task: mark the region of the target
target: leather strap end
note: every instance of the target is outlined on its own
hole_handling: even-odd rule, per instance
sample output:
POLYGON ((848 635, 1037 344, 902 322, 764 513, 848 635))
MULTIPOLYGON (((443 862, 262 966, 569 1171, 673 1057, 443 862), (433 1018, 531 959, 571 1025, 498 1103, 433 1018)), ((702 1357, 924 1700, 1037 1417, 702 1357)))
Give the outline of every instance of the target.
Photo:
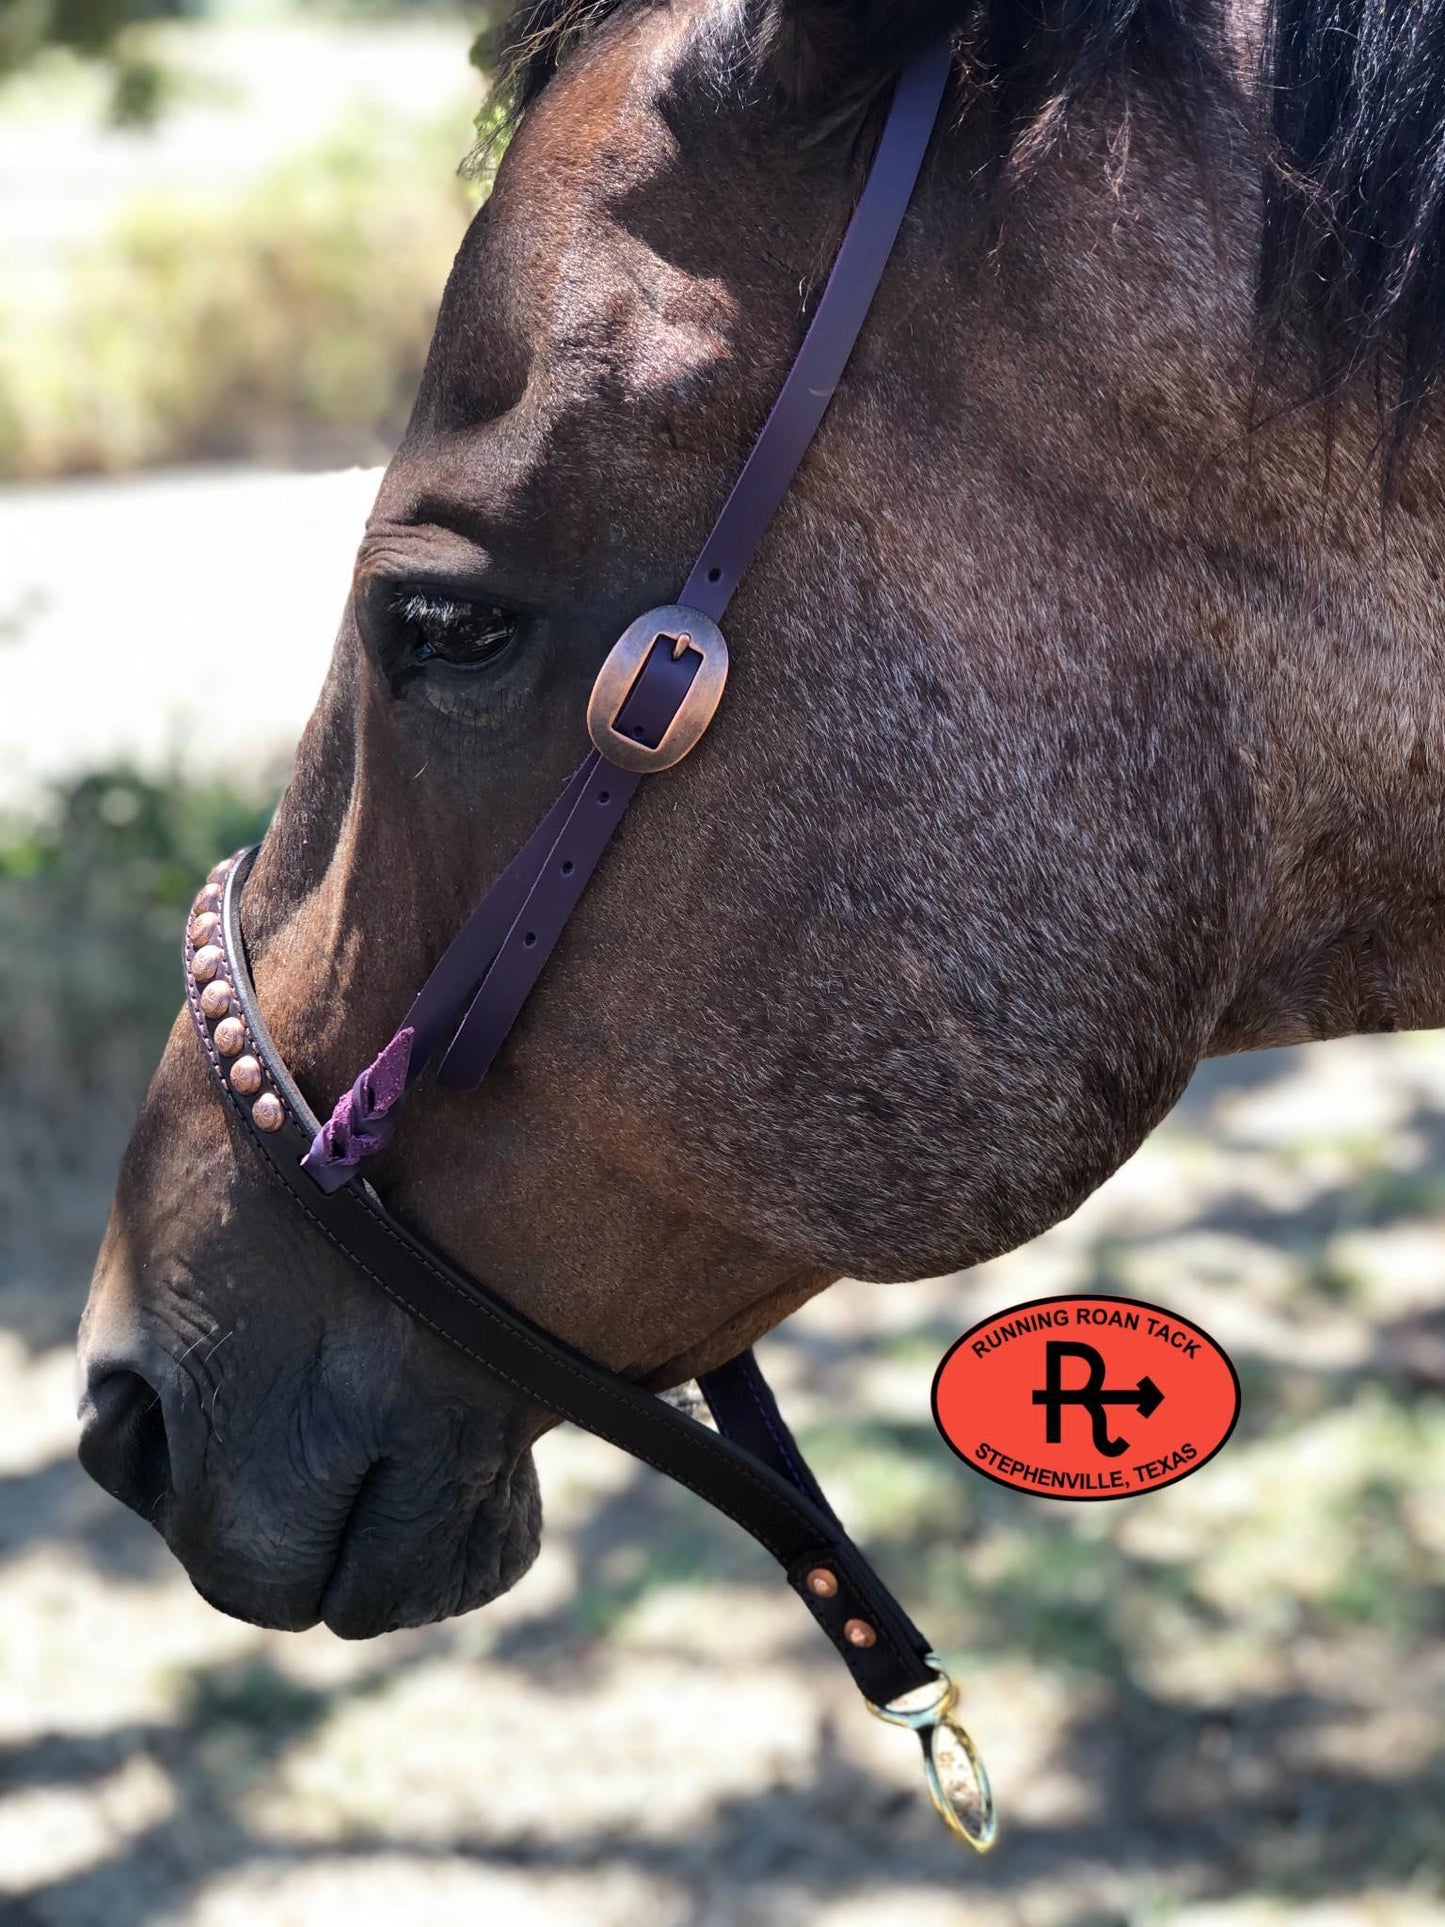
POLYGON ((879 1624, 876 1610, 852 1581, 833 1547, 822 1546, 798 1559, 786 1569, 787 1580, 839 1654, 864 1696, 881 1707, 936 1678, 923 1649, 901 1646, 888 1629, 879 1624), (828 1576, 836 1590, 820 1590, 819 1574, 828 1576))

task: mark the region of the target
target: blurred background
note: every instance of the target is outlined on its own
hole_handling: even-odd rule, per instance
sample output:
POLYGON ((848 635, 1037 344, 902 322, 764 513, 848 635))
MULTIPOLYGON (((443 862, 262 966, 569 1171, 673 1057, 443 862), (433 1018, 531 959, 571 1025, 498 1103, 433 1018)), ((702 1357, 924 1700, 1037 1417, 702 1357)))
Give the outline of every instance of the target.
POLYGON ((968 1276, 887 1289, 843 1283, 766 1344, 766 1364, 842 1511, 964 1679, 967 1716, 993 1766, 1006 1832, 991 1862, 963 1857, 926 1810, 911 1742, 874 1724, 763 1557, 689 1498, 585 1436, 558 1432, 539 1451, 549 1521, 542 1561, 514 1595, 473 1619, 359 1646, 248 1629, 203 1606, 154 1534, 81 1478, 73 1460, 72 1343, 118 1152, 178 999, 179 914, 209 863, 263 826, 323 670, 376 471, 403 425, 449 258, 486 183, 458 173, 485 115, 485 15, 418 4, 217 0, 7 0, 0 8, 0 1715, 0 1918, 41 1927, 482 1921, 711 1927, 1353 1923, 1414 1927, 1445 1912, 1445 1038, 1361 1039, 1209 1066, 1152 1144, 1072 1221, 1024 1252, 968 1276), (1173 1305, 1224 1341, 1242 1372, 1245 1414, 1231 1447, 1194 1480, 1128 1505, 1073 1507, 1022 1498, 969 1475, 936 1439, 927 1412, 932 1368, 959 1331, 1006 1302, 1064 1289, 1120 1291, 1173 1305))

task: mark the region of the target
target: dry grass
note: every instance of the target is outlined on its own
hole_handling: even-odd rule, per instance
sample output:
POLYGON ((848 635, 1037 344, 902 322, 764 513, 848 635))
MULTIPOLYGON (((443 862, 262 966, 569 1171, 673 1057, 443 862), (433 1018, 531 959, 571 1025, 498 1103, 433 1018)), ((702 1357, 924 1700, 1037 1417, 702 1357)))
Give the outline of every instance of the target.
POLYGON ((124 470, 177 461, 246 458, 311 465, 379 462, 400 435, 419 378, 444 278, 481 189, 458 178, 455 117, 424 133, 377 124, 368 116, 224 204, 175 192, 133 206, 112 237, 76 258, 58 305, 8 311, 0 291, 0 477, 31 478, 124 470))

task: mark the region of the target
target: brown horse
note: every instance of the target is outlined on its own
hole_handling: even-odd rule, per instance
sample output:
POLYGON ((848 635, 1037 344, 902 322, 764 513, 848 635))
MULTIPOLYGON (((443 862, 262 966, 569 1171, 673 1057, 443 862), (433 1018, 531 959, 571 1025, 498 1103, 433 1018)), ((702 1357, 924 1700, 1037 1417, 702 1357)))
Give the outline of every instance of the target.
MULTIPOLYGON (((1280 0, 1270 17, 1212 0, 618 1, 523 9, 515 86, 524 117, 449 281, 413 422, 380 490, 326 683, 245 898, 256 978, 276 1044, 322 1111, 393 1030, 413 988, 583 751, 585 697, 603 653, 636 612, 671 599, 784 374, 861 179, 887 84, 905 53, 951 30, 959 61, 948 111, 870 320, 822 432, 729 613, 734 679, 707 745, 634 808, 497 1068, 475 1096, 426 1089, 375 1174, 389 1202, 536 1319, 608 1363, 659 1386, 723 1361, 841 1273, 896 1280, 978 1264, 1053 1225, 1133 1152, 1207 1053, 1445 1020, 1445 650, 1436 618, 1445 515, 1434 379, 1445 334, 1445 0, 1280 0)), ((529 1448, 549 1416, 486 1379, 366 1285, 285 1203, 226 1119, 183 1018, 162 1060, 126 1158, 83 1332, 85 1466, 157 1525, 207 1598, 247 1620, 361 1636, 475 1607, 514 1582, 535 1553, 541 1515, 529 1448)), ((194 668, 225 700, 200 615, 194 668)))

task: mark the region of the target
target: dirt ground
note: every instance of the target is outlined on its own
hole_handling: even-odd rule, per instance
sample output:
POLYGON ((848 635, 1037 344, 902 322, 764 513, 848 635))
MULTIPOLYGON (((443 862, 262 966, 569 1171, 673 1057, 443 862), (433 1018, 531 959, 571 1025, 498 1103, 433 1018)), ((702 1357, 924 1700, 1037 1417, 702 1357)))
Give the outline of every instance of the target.
MULTIPOLYGON (((967 1716, 993 1767, 1004 1832, 988 1862, 955 1848, 925 1806, 912 1741, 873 1722, 772 1569, 721 1520, 591 1439, 559 1432, 539 1452, 548 1518, 542 1561, 511 1598, 462 1622, 361 1645, 248 1629, 206 1608, 150 1530, 85 1482, 73 1462, 71 1334, 86 1284, 71 1258, 31 1259, 0 1290, 6 1389, 0 1420, 0 1917, 33 1927, 497 1922, 570 1927, 896 1927, 1146 1923, 1407 1927, 1445 1920, 1445 1078, 1445 1039, 1401 1036, 1208 1066, 1164 1131, 1073 1220, 1024 1252, 968 1276, 903 1287, 839 1286, 768 1342, 768 1367, 841 1508, 964 1679, 967 1716), (1246 1390, 1241 1428, 1220 1458, 1174 1489, 1111 1507, 1055 1505, 997 1489, 955 1462, 930 1429, 927 1386, 946 1343, 990 1309, 1047 1291, 1086 1288, 1156 1298, 1204 1324, 1233 1352, 1246 1390)), ((98 1229, 101 1198, 85 1195, 53 1247, 72 1254, 98 1229)))

